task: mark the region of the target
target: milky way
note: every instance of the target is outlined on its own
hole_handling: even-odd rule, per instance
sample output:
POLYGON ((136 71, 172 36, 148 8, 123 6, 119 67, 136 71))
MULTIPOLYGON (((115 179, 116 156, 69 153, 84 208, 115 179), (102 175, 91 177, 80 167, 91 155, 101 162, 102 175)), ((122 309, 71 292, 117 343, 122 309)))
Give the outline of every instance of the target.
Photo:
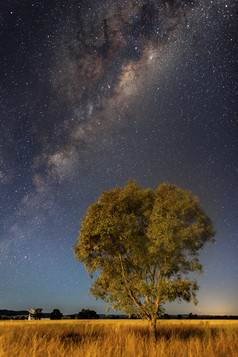
POLYGON ((95 202, 103 191, 126 183, 132 177, 143 187, 155 187, 166 181, 191 191, 198 196, 205 210, 211 218, 217 231, 217 242, 202 252, 201 260, 205 267, 205 276, 199 278, 200 288, 198 308, 191 305, 168 305, 168 311, 179 313, 185 312, 233 314, 237 313, 237 265, 238 241, 236 225, 237 209, 237 52, 236 32, 237 6, 233 0, 175 1, 144 0, 66 1, 46 3, 42 0, 25 2, 5 1, 1 13, 1 51, 2 55, 1 78, 1 167, 0 171, 1 189, 1 225, 0 229, 1 269, 1 294, 2 308, 21 309, 38 305, 46 311, 59 307, 64 312, 76 312, 85 307, 92 307, 99 312, 104 312, 105 306, 88 295, 90 282, 82 265, 74 259, 72 247, 76 242, 81 219, 89 205, 95 202))

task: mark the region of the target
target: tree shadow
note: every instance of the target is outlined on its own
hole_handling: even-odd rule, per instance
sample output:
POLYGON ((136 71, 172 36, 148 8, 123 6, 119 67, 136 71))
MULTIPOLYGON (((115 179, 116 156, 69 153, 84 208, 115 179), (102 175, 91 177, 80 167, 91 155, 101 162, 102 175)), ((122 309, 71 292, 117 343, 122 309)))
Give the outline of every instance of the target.
POLYGON ((61 342, 67 345, 70 344, 78 344, 82 342, 85 342, 89 340, 91 341, 89 342, 96 341, 99 339, 103 339, 104 335, 104 332, 100 331, 93 331, 89 333, 88 332, 84 333, 76 333, 72 332, 61 336, 60 338, 61 342))
MULTIPOLYGON (((158 340, 161 339, 169 340, 172 339, 184 340, 188 340, 192 338, 198 338, 201 340, 203 340, 210 336, 213 338, 219 337, 219 329, 210 327, 206 328, 205 326, 193 326, 189 325, 187 326, 181 325, 183 326, 157 326, 157 336, 158 340)), ((134 333, 139 335, 140 337, 145 338, 151 338, 151 333, 149 327, 147 328, 142 327, 139 327, 135 328, 134 333)))

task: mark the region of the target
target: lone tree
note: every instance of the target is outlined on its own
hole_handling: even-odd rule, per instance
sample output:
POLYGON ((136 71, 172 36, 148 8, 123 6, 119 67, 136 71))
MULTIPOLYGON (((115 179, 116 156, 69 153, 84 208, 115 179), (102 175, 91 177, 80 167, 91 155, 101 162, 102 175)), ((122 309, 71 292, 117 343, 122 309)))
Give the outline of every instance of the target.
POLYGON ((122 189, 118 187, 103 193, 97 203, 90 205, 83 220, 77 244, 74 247, 75 256, 79 261, 83 262, 91 279, 96 272, 96 280, 91 284, 90 293, 94 296, 112 304, 114 309, 123 311, 129 315, 138 315, 149 320, 154 337, 156 338, 156 323, 166 301, 183 300, 197 304, 196 293, 198 286, 196 280, 186 277, 191 272, 202 273, 202 266, 199 262, 198 252, 206 242, 212 241, 215 234, 211 221, 200 206, 198 199, 189 192, 168 183, 161 184, 156 190, 142 189, 133 181, 122 189))
POLYGON ((94 310, 86 309, 82 309, 81 312, 78 313, 77 318, 78 319, 99 319, 100 317, 94 310))
POLYGON ((54 309, 53 312, 50 313, 50 319, 53 320, 58 320, 62 319, 63 315, 60 311, 59 309, 54 309))

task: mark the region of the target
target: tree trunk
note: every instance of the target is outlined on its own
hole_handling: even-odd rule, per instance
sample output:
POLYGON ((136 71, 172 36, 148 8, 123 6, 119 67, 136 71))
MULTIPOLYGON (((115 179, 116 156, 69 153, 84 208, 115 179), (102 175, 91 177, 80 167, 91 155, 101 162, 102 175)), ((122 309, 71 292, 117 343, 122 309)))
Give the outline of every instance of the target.
POLYGON ((153 317, 152 318, 150 321, 150 328, 151 334, 152 336, 154 341, 157 341, 157 329, 156 331, 157 319, 153 317))

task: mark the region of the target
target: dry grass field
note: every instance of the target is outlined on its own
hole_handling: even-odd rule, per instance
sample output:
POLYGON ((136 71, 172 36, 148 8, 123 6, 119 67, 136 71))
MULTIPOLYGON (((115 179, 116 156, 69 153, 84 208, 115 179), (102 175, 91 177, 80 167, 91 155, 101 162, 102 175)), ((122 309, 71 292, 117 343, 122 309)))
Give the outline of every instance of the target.
POLYGON ((147 322, 139 320, 64 320, 60 321, 0 321, 0 356, 13 357, 72 357, 76 356, 91 357, 121 356, 138 357, 146 356, 167 357, 238 357, 238 321, 210 320, 163 320, 158 322, 158 331, 159 337, 157 342, 153 341, 150 336, 147 322))

